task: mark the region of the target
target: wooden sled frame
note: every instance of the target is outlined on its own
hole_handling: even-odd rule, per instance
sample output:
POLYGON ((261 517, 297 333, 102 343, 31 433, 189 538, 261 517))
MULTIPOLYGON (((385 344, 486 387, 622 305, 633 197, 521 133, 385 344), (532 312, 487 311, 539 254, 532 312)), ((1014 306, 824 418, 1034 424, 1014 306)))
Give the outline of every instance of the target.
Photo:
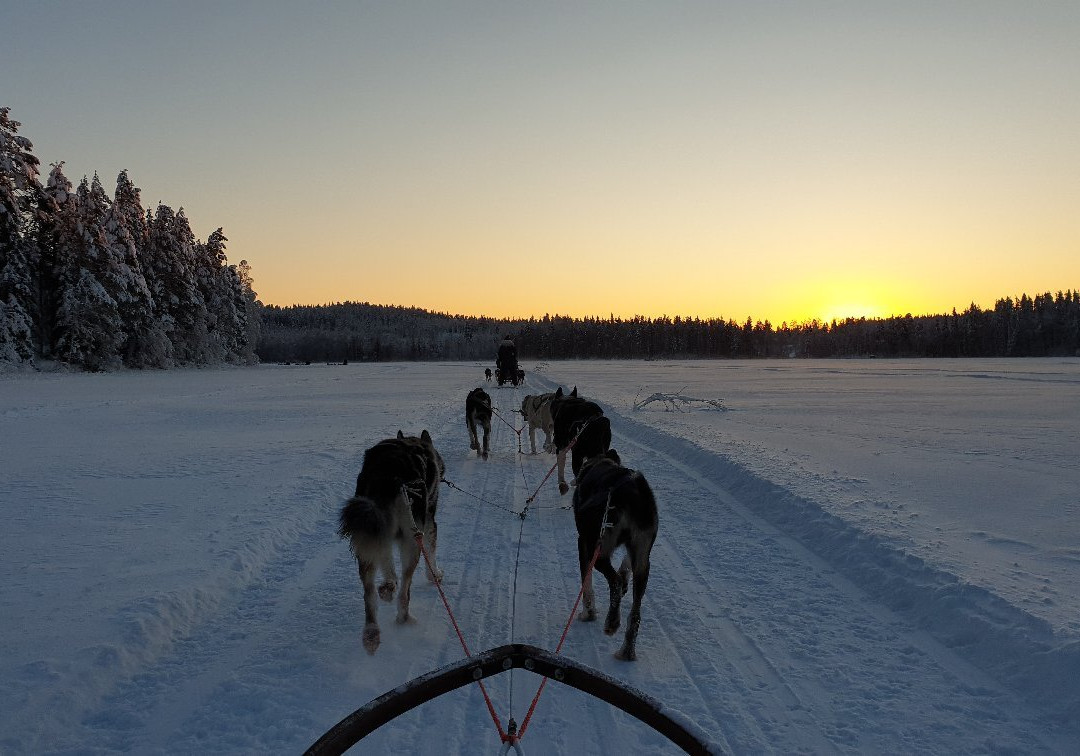
POLYGON ((723 752, 702 730, 677 712, 665 712, 661 703, 646 694, 589 667, 533 646, 522 644, 508 644, 481 653, 421 676, 378 697, 346 717, 321 737, 305 752, 307 756, 341 755, 371 732, 399 716, 428 701, 464 686, 515 668, 521 668, 570 686, 615 706, 653 728, 689 754, 714 754, 723 752))

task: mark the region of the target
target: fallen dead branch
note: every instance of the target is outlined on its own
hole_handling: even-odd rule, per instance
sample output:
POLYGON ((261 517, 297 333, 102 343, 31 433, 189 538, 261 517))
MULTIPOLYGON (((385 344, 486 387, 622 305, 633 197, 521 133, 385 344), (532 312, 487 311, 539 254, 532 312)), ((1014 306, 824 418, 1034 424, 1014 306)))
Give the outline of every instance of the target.
POLYGON ((686 387, 675 393, 656 392, 642 400, 634 403, 633 410, 637 411, 650 404, 657 403, 663 406, 665 411, 688 412, 695 406, 709 408, 719 411, 727 410, 722 399, 703 398, 688 396, 683 393, 686 387))

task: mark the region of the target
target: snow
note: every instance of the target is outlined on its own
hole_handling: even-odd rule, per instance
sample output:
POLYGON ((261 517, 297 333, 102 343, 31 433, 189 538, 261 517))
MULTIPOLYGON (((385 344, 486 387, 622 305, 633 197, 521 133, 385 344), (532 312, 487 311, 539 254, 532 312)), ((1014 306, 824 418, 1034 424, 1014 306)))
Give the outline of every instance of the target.
MULTIPOLYGON (((658 497, 661 521, 634 664, 612 658, 622 638, 604 636, 600 623, 573 623, 562 653, 654 698, 664 708, 733 753, 1076 753, 1080 739, 1080 359, 1047 360, 551 362, 518 389, 484 383, 483 366, 470 363, 312 365, 92 374, 0 375, 0 564, 0 753, 296 753, 369 700, 465 656, 436 591, 419 572, 412 598, 415 625, 396 626, 392 604, 381 605, 382 647, 371 657, 360 646, 363 611, 355 563, 336 533, 336 514, 353 487, 364 449, 399 430, 430 430, 448 466, 439 509, 439 559, 448 600, 473 653, 515 641, 554 650, 579 587, 573 519, 549 478, 523 521, 517 515, 555 460, 551 454, 520 455, 514 430, 496 419, 487 463, 469 450, 462 408, 468 390, 482 384, 511 423, 523 395, 572 386, 606 408, 623 462, 645 473, 658 497), (724 404, 669 413, 656 403, 634 411, 635 399, 679 392, 724 404)), ((661 735, 605 703, 554 681, 547 685, 521 745, 528 754, 678 752, 661 735)), ((364 752, 480 753, 499 749, 495 728, 475 684, 418 707, 361 741, 364 752)), ((501 720, 522 720, 541 678, 521 669, 485 681, 501 720)))

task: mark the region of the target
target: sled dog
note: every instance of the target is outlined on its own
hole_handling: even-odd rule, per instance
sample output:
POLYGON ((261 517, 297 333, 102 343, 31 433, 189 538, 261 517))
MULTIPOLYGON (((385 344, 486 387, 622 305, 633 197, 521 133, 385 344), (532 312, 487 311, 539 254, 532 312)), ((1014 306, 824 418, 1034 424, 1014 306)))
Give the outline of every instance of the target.
POLYGON ((521 412, 528 426, 532 454, 536 454, 535 434, 537 429, 542 430, 544 434, 543 451, 551 453, 554 449, 552 443, 553 426, 551 414, 551 402, 555 394, 551 393, 527 396, 522 400, 521 412))
POLYGON ((621 619, 620 606, 622 598, 632 583, 633 597, 623 644, 615 657, 624 660, 636 660, 636 643, 641 619, 640 608, 649 577, 651 550, 658 531, 658 517, 655 498, 645 478, 638 472, 622 466, 615 450, 608 450, 602 455, 591 457, 583 463, 573 498, 574 515, 578 534, 578 555, 584 589, 583 598, 584 607, 578 618, 583 621, 596 620, 595 600, 589 564, 599 542, 601 550, 594 566, 608 581, 610 600, 604 630, 606 634, 613 635, 619 628, 621 619), (625 546, 626 555, 618 571, 614 569, 611 560, 612 553, 618 546, 625 546), (607 527, 601 539, 601 527, 606 516, 607 527))
POLYGON ((376 591, 381 600, 390 601, 398 591, 397 623, 412 622, 409 612, 410 594, 413 575, 421 556, 414 534, 419 528, 434 572, 428 569, 428 580, 434 582, 440 580, 443 574, 436 564, 437 529, 435 516, 438 500, 438 487, 445 471, 443 460, 434 447, 431 436, 425 429, 419 437, 405 435, 399 430, 397 437, 380 441, 365 452, 362 467, 357 478, 355 495, 345 503, 340 513, 338 533, 349 540, 351 550, 357 561, 360 579, 364 589, 365 622, 362 639, 364 648, 373 655, 380 644, 380 631, 377 621, 376 591), (399 587, 392 548, 396 543, 400 555, 402 576, 399 587), (383 581, 376 589, 375 580, 377 568, 381 573, 383 581))
POLYGON ((598 405, 578 396, 576 386, 568 396, 564 396, 560 386, 551 400, 551 412, 553 424, 553 442, 557 457, 559 493, 564 494, 570 489, 564 478, 566 450, 573 443, 571 459, 572 470, 576 479, 584 460, 601 454, 610 448, 611 442, 610 423, 598 405))
POLYGON ((492 409, 490 396, 479 387, 471 390, 466 399, 465 408, 465 418, 470 440, 470 449, 476 450, 477 454, 485 460, 489 458, 489 437, 491 430, 492 409), (477 429, 478 425, 483 429, 483 436, 482 449, 478 436, 477 429))
POLYGON ((486 368, 485 371, 485 376, 486 380, 490 382, 492 379, 492 372, 490 368, 486 368))

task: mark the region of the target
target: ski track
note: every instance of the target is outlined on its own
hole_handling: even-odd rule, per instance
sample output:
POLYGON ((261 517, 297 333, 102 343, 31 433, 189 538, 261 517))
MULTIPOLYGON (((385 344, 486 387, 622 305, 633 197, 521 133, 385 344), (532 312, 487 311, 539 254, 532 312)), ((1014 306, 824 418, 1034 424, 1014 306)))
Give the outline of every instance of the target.
MULTIPOLYGON (((741 504, 737 495, 653 442, 660 433, 638 434, 635 423, 607 408, 623 463, 643 471, 658 495, 660 523, 635 664, 614 660, 624 627, 610 638, 602 632, 607 583, 596 573, 597 623, 572 623, 563 653, 669 702, 707 731, 724 750, 737 753, 983 752, 1064 753, 1075 744, 1069 731, 1049 732, 1029 706, 939 642, 872 600, 827 562, 741 504), (880 706, 890 700, 925 715, 915 722, 895 721, 880 706), (708 594, 716 611, 695 605, 697 594, 708 594)), ((413 625, 394 624, 394 604, 379 604, 383 646, 371 657, 361 649, 362 597, 354 559, 336 533, 338 508, 350 493, 363 450, 385 434, 365 429, 333 434, 325 449, 302 447, 303 469, 290 486, 268 492, 279 516, 293 518, 280 536, 236 557, 246 571, 220 601, 192 617, 192 626, 78 717, 80 727, 52 742, 51 753, 167 753, 301 751, 348 713, 388 690, 464 655, 435 587, 426 581, 422 559, 412 590, 413 625)), ((428 427, 447 465, 446 478, 468 493, 440 488, 438 562, 445 572, 443 588, 472 653, 515 641, 554 650, 579 588, 573 518, 551 475, 524 520, 499 506, 520 511, 554 461, 553 454, 529 455, 527 429, 520 440, 499 418, 492 419, 491 458, 485 462, 468 449, 463 417, 464 392, 446 385, 396 421, 409 434, 428 427)), ((678 749, 643 724, 595 699, 552 680, 546 687, 521 746, 528 753, 678 753, 678 749)), ((476 685, 470 685, 396 719, 362 741, 363 752, 442 753, 459 743, 470 753, 498 749, 496 731, 476 685)), ((485 680, 503 727, 511 714, 520 723, 542 679, 523 669, 485 680)), ((534 374, 521 389, 484 384, 501 416, 513 423, 523 395, 553 390, 558 383, 534 374)))

